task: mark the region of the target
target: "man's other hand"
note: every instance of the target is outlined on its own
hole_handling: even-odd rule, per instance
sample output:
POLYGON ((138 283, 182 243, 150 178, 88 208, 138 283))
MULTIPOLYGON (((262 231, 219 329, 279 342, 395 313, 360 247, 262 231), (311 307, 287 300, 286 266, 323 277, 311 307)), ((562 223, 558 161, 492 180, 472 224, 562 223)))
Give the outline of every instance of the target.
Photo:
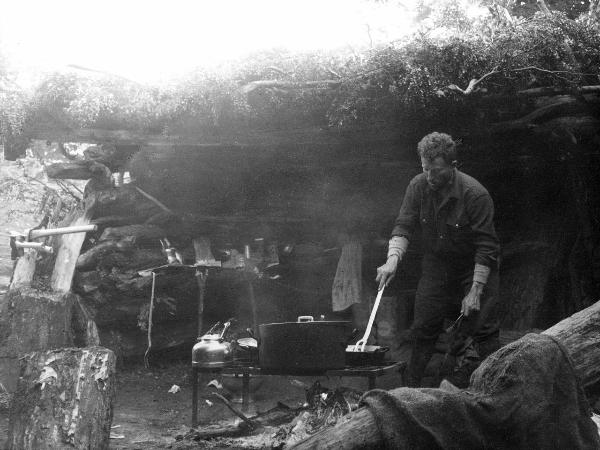
POLYGON ((395 276, 398 264, 398 256, 389 256, 385 264, 377 268, 377 273, 376 280, 379 284, 378 290, 380 290, 386 287, 392 280, 395 276))
POLYGON ((480 283, 474 282, 468 294, 463 298, 461 312, 465 316, 469 316, 473 312, 478 312, 480 309, 480 300, 483 290, 484 285, 480 283))

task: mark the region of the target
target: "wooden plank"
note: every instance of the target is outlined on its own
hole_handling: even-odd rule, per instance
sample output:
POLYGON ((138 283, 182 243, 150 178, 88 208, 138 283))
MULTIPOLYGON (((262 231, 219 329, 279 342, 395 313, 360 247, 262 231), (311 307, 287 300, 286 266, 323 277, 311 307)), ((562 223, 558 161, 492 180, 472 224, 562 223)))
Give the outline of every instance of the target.
MULTIPOLYGON (((63 235, 60 240, 60 244, 51 278, 51 287, 56 292, 66 292, 70 291, 76 265, 86 233, 76 233, 63 235)), ((88 202, 82 211, 77 209, 72 213, 70 225, 74 226, 87 225, 91 223, 92 213, 92 202, 88 202)))

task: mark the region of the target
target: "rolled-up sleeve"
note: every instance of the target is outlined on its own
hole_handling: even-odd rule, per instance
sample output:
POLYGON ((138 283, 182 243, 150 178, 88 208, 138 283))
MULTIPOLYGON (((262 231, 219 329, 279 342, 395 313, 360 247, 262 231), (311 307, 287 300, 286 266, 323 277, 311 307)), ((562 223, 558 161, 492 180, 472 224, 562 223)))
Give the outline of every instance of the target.
POLYGON ((494 225, 494 206, 493 201, 489 194, 485 193, 474 198, 466 204, 467 210, 470 220, 470 225, 473 238, 473 243, 475 247, 475 253, 474 262, 492 268, 497 267, 498 256, 500 247, 499 242, 494 225))
POLYGON ((413 180, 408 186, 398 215, 395 221, 391 236, 403 236, 410 240, 419 219, 420 203, 420 197, 418 194, 415 181, 413 180))

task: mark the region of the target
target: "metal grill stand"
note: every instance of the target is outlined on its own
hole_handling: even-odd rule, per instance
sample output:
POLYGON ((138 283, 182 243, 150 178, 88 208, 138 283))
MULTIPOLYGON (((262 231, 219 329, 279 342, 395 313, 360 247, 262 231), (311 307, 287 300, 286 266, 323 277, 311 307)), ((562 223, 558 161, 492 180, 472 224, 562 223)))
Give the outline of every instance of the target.
POLYGON ((376 388, 376 379, 381 376, 395 372, 403 372, 407 363, 403 361, 391 362, 384 366, 347 367, 342 369, 337 369, 318 372, 291 372, 267 370, 256 366, 235 363, 232 365, 220 368, 208 368, 192 365, 192 427, 196 427, 198 419, 198 373, 208 373, 241 375, 242 381, 242 412, 247 412, 249 407, 249 397, 250 377, 261 375, 300 376, 351 377, 365 377, 368 381, 368 390, 376 388))

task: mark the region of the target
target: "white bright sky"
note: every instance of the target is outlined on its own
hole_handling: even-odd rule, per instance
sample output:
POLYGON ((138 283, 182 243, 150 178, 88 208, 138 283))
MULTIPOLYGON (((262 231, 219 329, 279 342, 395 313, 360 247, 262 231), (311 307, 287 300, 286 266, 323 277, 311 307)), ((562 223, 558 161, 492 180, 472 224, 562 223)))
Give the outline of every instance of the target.
POLYGON ((33 73, 75 65, 119 75, 142 82, 155 82, 175 77, 199 66, 210 66, 257 50, 277 47, 303 51, 321 48, 328 49, 349 45, 355 47, 369 45, 369 32, 374 42, 395 40, 412 30, 416 0, 404 0, 405 8, 399 7, 397 0, 382 4, 357 0, 96 0, 0 0, 0 48, 15 68, 33 73))

